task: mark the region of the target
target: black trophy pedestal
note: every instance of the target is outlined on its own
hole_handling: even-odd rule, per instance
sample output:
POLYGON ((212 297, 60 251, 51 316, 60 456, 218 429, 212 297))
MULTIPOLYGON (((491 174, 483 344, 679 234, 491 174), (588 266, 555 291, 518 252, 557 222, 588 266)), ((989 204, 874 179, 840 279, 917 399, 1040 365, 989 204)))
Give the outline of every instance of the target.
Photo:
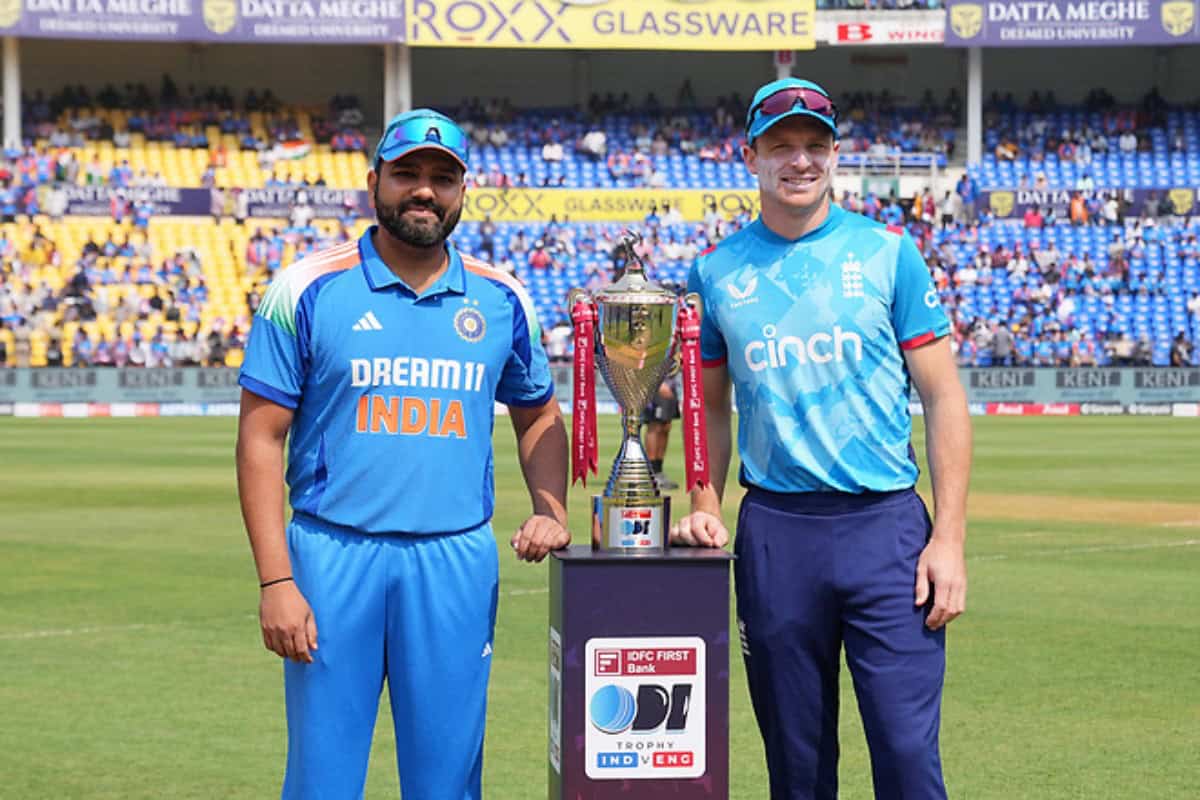
POLYGON ((554 800, 586 800, 670 798, 678 800, 728 798, 729 566, 732 556, 720 549, 671 548, 657 555, 628 556, 595 552, 587 545, 552 553, 550 572, 550 700, 549 799, 554 800))

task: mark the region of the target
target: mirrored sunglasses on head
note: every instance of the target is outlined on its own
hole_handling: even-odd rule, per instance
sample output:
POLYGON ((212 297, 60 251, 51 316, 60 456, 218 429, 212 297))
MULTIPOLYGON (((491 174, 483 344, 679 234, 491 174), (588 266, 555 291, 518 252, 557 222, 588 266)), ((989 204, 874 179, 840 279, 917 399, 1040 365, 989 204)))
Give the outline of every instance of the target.
POLYGON ((452 122, 438 117, 429 116, 412 118, 393 125, 387 131, 379 151, 381 155, 386 152, 401 150, 415 145, 431 143, 439 144, 450 150, 465 163, 468 155, 468 140, 462 130, 452 122))
POLYGON ((788 112, 798 105, 804 109, 829 118, 836 122, 837 116, 836 106, 828 96, 817 90, 805 87, 788 87, 771 94, 751 109, 749 121, 750 126, 760 114, 773 117, 788 112))

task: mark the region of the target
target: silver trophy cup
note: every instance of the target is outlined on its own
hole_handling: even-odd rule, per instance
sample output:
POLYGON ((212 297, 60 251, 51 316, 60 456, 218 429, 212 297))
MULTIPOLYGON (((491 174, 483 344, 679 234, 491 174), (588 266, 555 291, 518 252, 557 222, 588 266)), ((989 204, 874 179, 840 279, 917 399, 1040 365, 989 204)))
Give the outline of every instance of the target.
MULTIPOLYGON (((676 332, 678 300, 675 294, 650 282, 634 249, 637 238, 627 238, 625 245, 628 252, 627 266, 621 279, 591 295, 597 311, 594 345, 597 366, 621 410, 623 440, 602 495, 593 496, 592 549, 633 555, 660 553, 667 548, 670 498, 660 492, 640 438, 643 410, 664 379, 676 369, 678 352, 676 332)), ((568 308, 588 293, 576 288, 568 295, 568 308)))

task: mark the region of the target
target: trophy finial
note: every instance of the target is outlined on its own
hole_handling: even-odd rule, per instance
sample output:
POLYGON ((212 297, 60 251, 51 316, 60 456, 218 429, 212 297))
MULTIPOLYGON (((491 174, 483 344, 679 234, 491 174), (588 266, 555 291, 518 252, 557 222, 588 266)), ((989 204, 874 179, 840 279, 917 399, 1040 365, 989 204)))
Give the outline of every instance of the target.
POLYGON ((627 259, 623 272, 636 272, 644 275, 646 271, 644 263, 635 248, 645 240, 639 231, 627 227, 621 234, 620 245, 627 253, 627 259))

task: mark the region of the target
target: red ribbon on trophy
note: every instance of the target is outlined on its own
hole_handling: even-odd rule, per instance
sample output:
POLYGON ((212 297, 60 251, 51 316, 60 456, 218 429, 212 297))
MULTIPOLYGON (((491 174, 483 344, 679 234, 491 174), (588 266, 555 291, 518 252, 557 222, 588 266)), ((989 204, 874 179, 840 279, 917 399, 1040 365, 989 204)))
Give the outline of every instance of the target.
POLYGON ((574 329, 573 400, 572 439, 572 485, 581 478, 585 487, 588 470, 596 475, 598 454, 595 391, 595 375, 594 328, 598 317, 595 305, 585 296, 580 296, 571 308, 571 317, 574 329))
POLYGON ((706 419, 701 369, 700 336, 701 327, 700 312, 693 302, 685 298, 680 301, 677 330, 680 340, 680 352, 682 385, 684 446, 686 469, 685 490, 689 491, 696 487, 704 487, 709 481, 706 419))

